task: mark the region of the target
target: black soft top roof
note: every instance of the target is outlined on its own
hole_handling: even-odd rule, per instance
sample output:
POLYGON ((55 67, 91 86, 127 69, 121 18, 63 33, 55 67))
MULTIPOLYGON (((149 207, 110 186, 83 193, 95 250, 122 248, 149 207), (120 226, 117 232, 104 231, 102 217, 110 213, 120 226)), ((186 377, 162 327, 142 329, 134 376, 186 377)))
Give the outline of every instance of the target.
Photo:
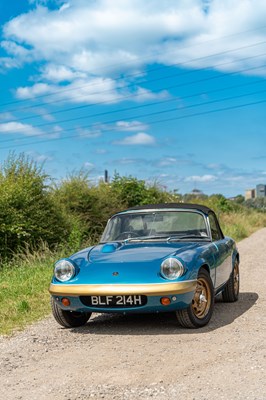
POLYGON ((210 211, 214 212, 208 207, 203 205, 186 203, 162 203, 160 204, 151 204, 139 206, 132 207, 128 209, 123 211, 123 212, 128 211, 140 210, 159 209, 191 209, 200 211, 207 215, 210 211))

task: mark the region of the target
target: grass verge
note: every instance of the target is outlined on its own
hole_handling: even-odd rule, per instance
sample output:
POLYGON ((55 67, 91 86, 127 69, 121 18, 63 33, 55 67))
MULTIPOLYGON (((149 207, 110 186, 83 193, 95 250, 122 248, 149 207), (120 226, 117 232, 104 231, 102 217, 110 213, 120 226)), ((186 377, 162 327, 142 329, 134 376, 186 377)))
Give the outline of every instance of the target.
POLYGON ((266 227, 266 213, 261 213, 251 209, 247 209, 241 212, 235 212, 225 213, 221 214, 220 219, 221 226, 224 234, 231 237, 236 241, 239 241, 249 236, 257 230, 261 228, 266 227))
POLYGON ((50 310, 48 287, 51 279, 54 261, 57 259, 57 255, 51 253, 47 250, 30 255, 30 254, 15 257, 12 263, 3 265, 0 270, 0 335, 7 335, 11 333, 15 330, 21 330, 27 325, 49 314, 50 310))

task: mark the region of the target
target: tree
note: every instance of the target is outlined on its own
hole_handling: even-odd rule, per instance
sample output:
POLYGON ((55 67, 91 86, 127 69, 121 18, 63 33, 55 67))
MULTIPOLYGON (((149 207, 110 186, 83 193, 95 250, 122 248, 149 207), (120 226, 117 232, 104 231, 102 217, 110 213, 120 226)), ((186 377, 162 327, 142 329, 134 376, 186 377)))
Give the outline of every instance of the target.
POLYGON ((80 242, 79 246, 84 242, 89 242, 90 244, 97 241, 102 233, 107 221, 113 213, 125 208, 125 204, 121 202, 117 195, 112 189, 111 185, 101 182, 96 186, 90 183, 88 172, 81 170, 69 175, 66 179, 61 182, 55 190, 55 196, 59 202, 60 206, 64 208, 66 214, 69 215, 72 220, 73 229, 71 233, 71 242, 75 236, 76 238, 76 243, 80 242))
POLYGON ((163 203, 169 201, 172 197, 169 193, 162 191, 155 183, 149 186, 145 182, 144 180, 139 180, 136 178, 131 176, 127 177, 122 177, 116 173, 112 182, 112 188, 114 192, 127 207, 132 207, 138 205, 143 205, 153 203, 163 203))
POLYGON ((240 194, 236 196, 235 197, 233 200, 235 202, 239 204, 243 204, 245 201, 245 197, 242 195, 240 194))

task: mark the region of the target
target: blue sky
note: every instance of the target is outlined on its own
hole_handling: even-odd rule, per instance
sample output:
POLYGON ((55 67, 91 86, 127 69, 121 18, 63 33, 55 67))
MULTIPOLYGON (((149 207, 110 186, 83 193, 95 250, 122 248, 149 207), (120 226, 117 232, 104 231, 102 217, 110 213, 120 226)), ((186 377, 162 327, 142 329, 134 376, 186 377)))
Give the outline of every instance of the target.
POLYGON ((150 182, 156 182, 169 190, 177 189, 182 193, 190 192, 195 187, 208 194, 219 193, 230 196, 242 193, 259 183, 266 183, 266 4, 264 0, 212 0, 167 0, 163 2, 152 0, 106 0, 40 1, 12 0, 0 3, 1 36, 0 41, 0 162, 4 161, 10 151, 24 152, 38 162, 44 162, 44 170, 56 179, 61 179, 71 172, 82 168, 88 171, 92 182, 97 182, 107 169, 111 178, 116 170, 121 175, 132 175, 150 182))

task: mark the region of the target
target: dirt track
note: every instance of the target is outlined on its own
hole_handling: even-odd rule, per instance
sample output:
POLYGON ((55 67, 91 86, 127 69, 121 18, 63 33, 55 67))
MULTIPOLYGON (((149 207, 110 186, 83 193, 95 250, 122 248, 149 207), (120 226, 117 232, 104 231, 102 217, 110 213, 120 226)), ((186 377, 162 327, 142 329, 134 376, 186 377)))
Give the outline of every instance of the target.
POLYGON ((62 330, 51 317, 32 326, 25 331, 10 338, 0 338, 0 399, 7 400, 23 399, 27 400, 105 399, 201 399, 266 399, 266 287, 266 257, 266 228, 239 243, 241 275, 241 292, 239 302, 232 304, 225 304, 217 300, 213 317, 210 324, 201 330, 187 330, 177 327, 174 315, 117 316, 113 315, 95 315, 85 327, 74 330, 62 330))

